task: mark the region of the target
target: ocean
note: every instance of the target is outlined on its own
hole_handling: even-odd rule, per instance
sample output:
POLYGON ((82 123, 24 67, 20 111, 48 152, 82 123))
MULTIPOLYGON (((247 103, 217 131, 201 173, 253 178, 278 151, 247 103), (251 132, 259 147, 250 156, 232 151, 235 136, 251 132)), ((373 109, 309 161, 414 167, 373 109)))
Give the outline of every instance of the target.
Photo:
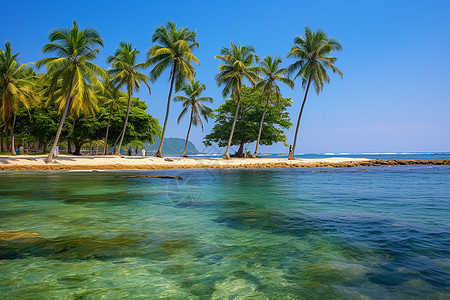
POLYGON ((39 237, 0 241, 0 299, 109 299, 126 298, 217 299, 250 297, 257 299, 450 299, 450 166, 384 166, 379 167, 287 169, 226 169, 81 172, 1 172, 0 191, 0 232, 25 231, 37 233, 39 237), (182 176, 181 180, 142 177, 155 175, 182 176))

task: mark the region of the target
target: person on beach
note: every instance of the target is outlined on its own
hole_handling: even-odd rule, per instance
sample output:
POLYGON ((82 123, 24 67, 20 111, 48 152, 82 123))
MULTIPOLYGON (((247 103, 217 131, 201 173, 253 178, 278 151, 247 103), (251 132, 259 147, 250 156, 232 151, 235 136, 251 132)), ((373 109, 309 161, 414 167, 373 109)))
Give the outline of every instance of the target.
POLYGON ((135 156, 138 156, 138 148, 136 148, 135 151, 135 156))
POLYGON ((142 152, 142 157, 144 158, 146 154, 146 150, 144 147, 141 152, 142 152))
POLYGON ((54 154, 52 154, 56 157, 60 156, 59 155, 59 149, 58 145, 57 145, 54 151, 54 154))
POLYGON ((24 154, 24 148, 22 144, 19 148, 19 154, 22 155, 24 154))
POLYGON ((132 156, 132 149, 131 146, 128 150, 128 156, 132 156))

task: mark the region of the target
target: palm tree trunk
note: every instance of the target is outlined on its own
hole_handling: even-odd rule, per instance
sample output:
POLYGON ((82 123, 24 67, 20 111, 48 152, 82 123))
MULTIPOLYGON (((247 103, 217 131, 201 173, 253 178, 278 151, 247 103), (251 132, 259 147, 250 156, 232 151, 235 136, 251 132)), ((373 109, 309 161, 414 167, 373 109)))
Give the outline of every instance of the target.
POLYGON ((265 116, 269 103, 269 98, 268 98, 263 112, 260 124, 258 136, 256 144, 256 146, 254 154, 253 153, 252 157, 255 158, 257 157, 259 144, 262 131, 263 123, 265 116))
POLYGON ((294 156, 297 139, 298 132, 301 119, 304 107, 311 82, 311 75, 308 80, 307 88, 306 89, 304 98, 299 115, 294 138, 294 143, 288 159, 290 160, 294 160, 295 158, 294 156))
POLYGON ((234 131, 238 113, 240 104, 240 94, 237 95, 238 99, 236 109, 232 126, 230 133, 228 142, 227 146, 226 151, 222 158, 225 159, 230 160, 229 149, 230 148, 234 131))
POLYGON ((185 146, 183 154, 180 156, 185 157, 189 157, 186 154, 188 143, 189 136, 192 124, 193 116, 193 111, 191 108, 191 113, 190 122, 187 134, 185 146))
POLYGON ((110 109, 110 111, 107 124, 106 134, 104 144, 103 155, 106 155, 107 153, 107 147, 108 149, 107 143, 109 130, 111 117, 113 105, 113 103, 112 102, 110 109))
POLYGON ((162 157, 162 153, 161 153, 164 140, 164 139, 169 112, 171 99, 172 92, 175 78, 176 68, 176 66, 177 64, 175 60, 172 71, 172 77, 171 82, 168 99, 166 113, 165 119, 163 127, 160 144, 158 149, 156 153, 155 152, 155 157, 162 157))
POLYGON ((128 120, 130 111, 131 103, 131 98, 132 94, 129 86, 128 97, 128 104, 126 117, 124 127, 122 131, 122 132, 119 144, 117 149, 114 155, 120 155, 120 151, 124 137, 126 130, 128 120))
POLYGON ((72 76, 68 95, 64 111, 62 116, 60 122, 56 135, 56 136, 49 154, 45 162, 47 163, 51 163, 52 162, 53 154, 56 148, 62 129, 68 110, 70 105, 72 88, 73 84, 73 78, 72 76))
POLYGON ((11 147, 11 153, 12 155, 16 155, 15 149, 14 136, 14 130, 16 118, 16 114, 14 112, 12 123, 11 121, 10 129, 11 147))

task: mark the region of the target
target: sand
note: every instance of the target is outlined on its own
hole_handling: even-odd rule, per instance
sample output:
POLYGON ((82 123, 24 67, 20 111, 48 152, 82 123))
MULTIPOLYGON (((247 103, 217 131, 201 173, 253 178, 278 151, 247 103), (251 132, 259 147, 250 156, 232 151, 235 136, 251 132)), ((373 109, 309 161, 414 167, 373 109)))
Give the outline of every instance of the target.
POLYGON ((159 158, 153 157, 103 156, 80 156, 64 155, 54 158, 54 163, 48 164, 45 163, 46 155, 22 155, 18 156, 0 156, 0 170, 30 171, 35 170, 123 170, 146 169, 182 169, 195 168, 199 169, 204 168, 293 168, 316 167, 347 167, 366 166, 389 165, 430 164, 450 164, 450 160, 431 161, 433 160, 388 160, 390 161, 359 158, 348 158, 338 157, 319 159, 299 159, 290 161, 285 158, 233 158, 230 160, 225 160, 221 158, 191 158, 173 157, 159 158))

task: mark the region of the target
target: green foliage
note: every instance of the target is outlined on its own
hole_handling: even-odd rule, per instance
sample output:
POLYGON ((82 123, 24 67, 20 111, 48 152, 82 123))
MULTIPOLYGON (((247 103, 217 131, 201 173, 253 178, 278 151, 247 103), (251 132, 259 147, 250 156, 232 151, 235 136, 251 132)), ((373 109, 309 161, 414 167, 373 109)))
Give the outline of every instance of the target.
POLYGON ((175 101, 182 102, 183 108, 179 116, 177 121, 180 122, 181 118, 191 109, 191 117, 190 124, 196 126, 200 124, 203 131, 202 116, 207 122, 209 117, 210 117, 212 113, 212 109, 206 106, 203 102, 207 102, 212 103, 214 98, 208 97, 200 97, 203 92, 207 87, 199 81, 193 81, 188 84, 184 84, 181 89, 186 96, 177 96, 172 99, 175 101))
POLYGON ((233 97, 241 97, 242 80, 245 78, 254 86, 259 79, 258 75, 259 71, 259 67, 252 66, 253 62, 258 62, 258 57, 254 54, 255 50, 253 46, 242 45, 231 42, 231 47, 229 48, 223 47, 220 52, 220 55, 215 57, 223 62, 223 64, 219 66, 219 72, 216 76, 216 81, 219 86, 224 86, 222 94, 225 97, 231 93, 233 97))
MULTIPOLYGON (((31 108, 28 113, 24 107, 17 113, 17 127, 18 137, 24 142, 38 142, 42 145, 45 145, 52 141, 57 130, 60 116, 54 107, 41 104, 31 108)), ((98 113, 94 115, 86 115, 71 116, 67 117, 67 121, 64 125, 61 135, 61 139, 73 141, 77 149, 81 149, 85 143, 104 139, 110 107, 110 103, 101 101, 98 107, 98 113)), ((125 144, 138 141, 154 143, 156 136, 160 136, 161 128, 157 119, 145 112, 148 107, 145 103, 138 98, 131 98, 131 104, 130 115, 128 123, 128 129, 124 139, 125 144)), ((117 106, 112 115, 111 122, 110 134, 117 137, 120 133, 122 129, 127 109, 127 94, 122 92, 120 97, 117 101, 117 106)), ((109 144, 111 147, 115 141, 110 139, 109 144)))
POLYGON ((150 73, 152 80, 155 81, 160 77, 163 71, 170 67, 172 68, 170 79, 174 79, 176 91, 180 90, 185 80, 193 80, 195 74, 195 70, 191 62, 200 63, 196 56, 194 56, 192 52, 194 49, 199 47, 199 43, 196 40, 196 32, 191 30, 187 27, 183 27, 177 28, 177 25, 173 22, 168 21, 166 26, 158 26, 152 36, 152 42, 157 44, 151 47, 147 53, 148 59, 147 64, 153 66, 153 68, 150 73))
MULTIPOLYGON (((262 89, 253 89, 249 87, 243 86, 242 91, 241 104, 239 110, 234 133, 231 145, 238 145, 256 141, 258 134, 261 117, 265 106, 260 100, 263 95, 262 89)), ((271 95, 270 103, 264 121, 260 143, 264 145, 271 145, 277 142, 284 142, 287 138, 283 130, 288 129, 292 126, 289 116, 286 110, 292 103, 292 99, 280 97, 276 102, 275 95, 271 95)), ((213 143, 217 143, 221 147, 227 146, 228 137, 232 124, 237 101, 229 99, 216 110, 215 118, 216 124, 213 128, 213 132, 205 136, 203 143, 207 146, 211 146, 213 143)))
POLYGON ((0 118, 4 121, 9 120, 13 114, 17 112, 21 106, 23 106, 28 109, 34 104, 38 103, 40 99, 38 98, 34 88, 34 72, 27 65, 18 63, 16 59, 19 53, 13 54, 11 44, 7 41, 5 44, 5 50, 0 49, 0 118))
POLYGON ((289 52, 287 56, 297 60, 287 68, 290 74, 295 74, 294 79, 301 77, 303 87, 305 87, 310 79, 315 84, 316 93, 319 94, 323 89, 324 83, 328 83, 330 80, 327 70, 328 69, 342 77, 343 73, 334 64, 338 58, 329 56, 331 52, 341 50, 342 46, 338 40, 328 37, 326 33, 320 30, 313 32, 309 27, 305 27, 305 37, 297 36, 294 40, 294 44, 289 52))

